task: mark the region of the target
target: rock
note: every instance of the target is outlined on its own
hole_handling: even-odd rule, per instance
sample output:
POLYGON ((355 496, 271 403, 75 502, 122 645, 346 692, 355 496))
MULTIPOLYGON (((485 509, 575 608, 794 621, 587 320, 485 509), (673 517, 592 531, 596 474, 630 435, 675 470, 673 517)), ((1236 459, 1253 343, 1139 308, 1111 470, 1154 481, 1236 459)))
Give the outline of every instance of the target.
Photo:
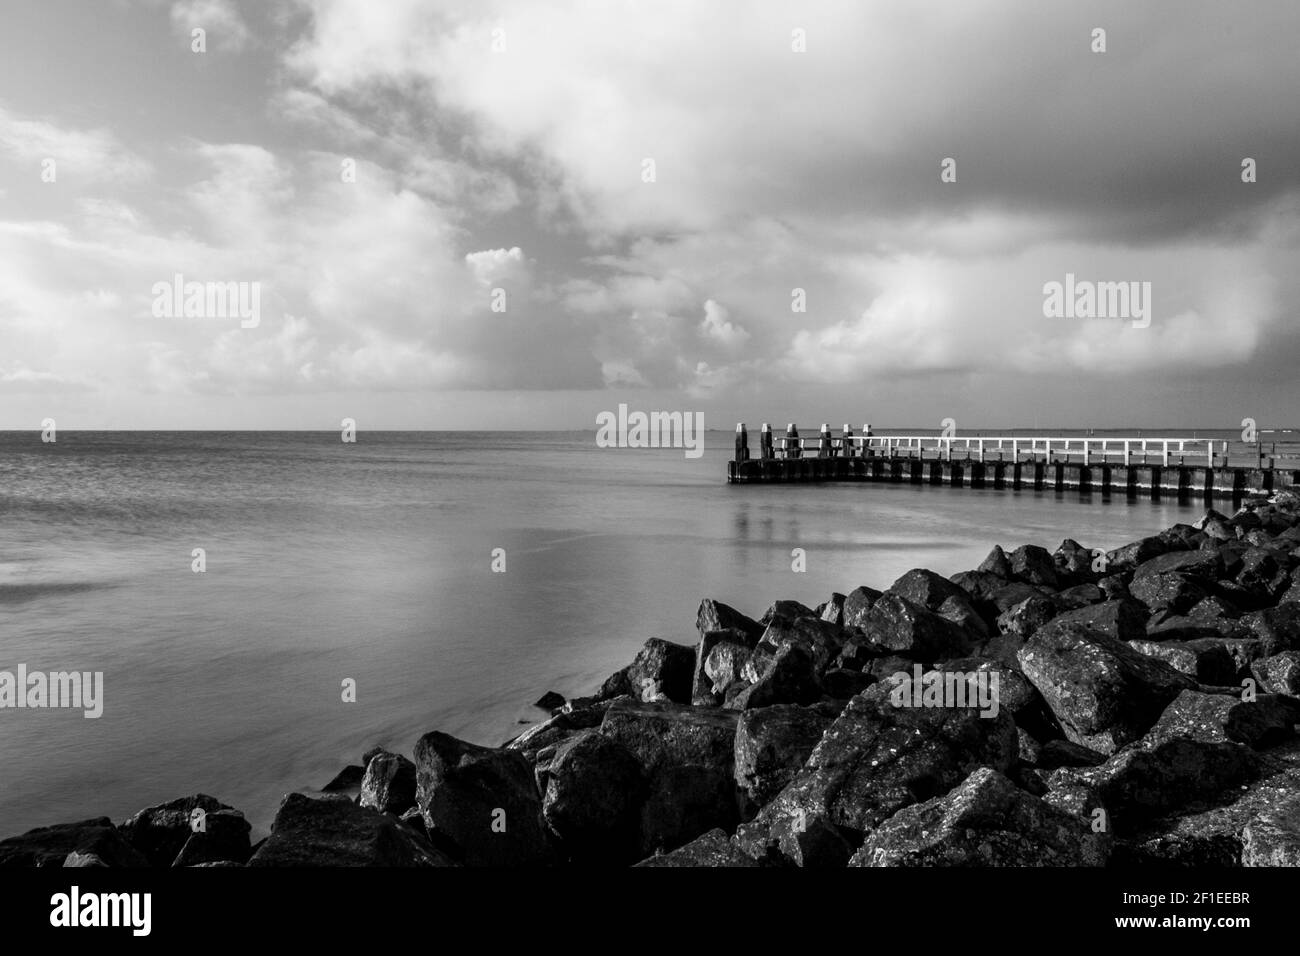
POLYGON ((560 840, 567 855, 573 862, 619 864, 639 860, 641 806, 645 796, 645 787, 640 764, 636 757, 617 741, 598 733, 591 733, 557 746, 556 754, 549 767, 542 811, 545 822, 560 840))
POLYGON ((978 572, 995 575, 1008 581, 1013 575, 1011 562, 1003 549, 996 544, 989 554, 977 568, 978 572))
POLYGON ((809 704, 821 698, 821 689, 816 674, 815 662, 810 652, 797 644, 784 645, 769 659, 756 680, 735 696, 726 700, 723 706, 730 709, 743 710, 780 704, 809 704))
POLYGON ((1259 694, 1254 701, 1246 702, 1237 697, 1184 690, 1166 709, 1151 731, 1151 736, 1182 736, 1210 742, 1233 741, 1259 750, 1294 737, 1294 726, 1300 719, 1300 700, 1273 694, 1259 694))
POLYGON ((107 864, 98 856, 92 853, 84 853, 73 851, 67 855, 62 864, 63 868, 106 868, 107 864))
POLYGON ((832 593, 830 601, 828 602, 820 615, 821 619, 837 625, 842 625, 843 619, 844 604, 846 599, 845 595, 836 592, 832 593))
POLYGON ((365 774, 365 767, 356 765, 348 765, 321 789, 323 793, 330 793, 358 791, 365 774))
POLYGON ((1113 574, 1099 578, 1097 583, 1107 601, 1125 599, 1130 597, 1128 586, 1128 581, 1125 575, 1119 574, 1113 574))
POLYGON ((628 676, 633 696, 639 695, 642 700, 648 700, 661 693, 675 703, 689 704, 691 700, 695 657, 695 648, 656 638, 652 638, 647 641, 630 666, 628 676))
POLYGON ((392 817, 358 805, 345 798, 314 799, 300 793, 291 793, 284 798, 273 822, 270 835, 249 859, 248 866, 305 867, 406 867, 452 865, 445 857, 392 817))
POLYGON ((696 626, 701 636, 710 631, 729 630, 736 629, 747 635, 750 646, 757 641, 764 629, 762 625, 726 604, 710 599, 703 599, 698 610, 696 626))
POLYGON ((1037 594, 1001 613, 997 620, 998 631, 1002 634, 1014 634, 1026 638, 1056 616, 1058 612, 1056 602, 1041 594, 1037 594))
POLYGON ((706 677, 711 683, 710 696, 714 699, 725 699, 728 691, 732 687, 746 683, 743 676, 745 668, 752 651, 730 642, 723 642, 712 646, 704 667, 706 677))
POLYGON ((959 586, 933 572, 923 569, 911 569, 892 584, 887 593, 895 594, 969 629, 983 637, 987 627, 971 605, 969 594, 959 586))
POLYGON ((1132 597, 1142 602, 1152 611, 1168 610, 1175 614, 1182 614, 1208 595, 1206 587, 1195 579, 1180 573, 1154 573, 1134 578, 1129 589, 1132 597))
POLYGON ((1062 767, 1087 767, 1102 765, 1108 758, 1103 754, 1066 740, 1054 739, 1044 744, 1039 751, 1037 765, 1040 769, 1049 771, 1062 767))
POLYGON ((956 624, 896 594, 885 593, 868 612, 865 629, 869 642, 885 649, 900 652, 918 661, 926 662, 968 654, 974 645, 971 634, 956 624))
POLYGON ((854 589, 845 599, 841 622, 844 627, 861 627, 865 625, 867 615, 871 608, 880 597, 882 592, 865 586, 854 589))
POLYGON ((1193 686, 1194 681, 1163 662, 1145 656, 1128 645, 1079 623, 1061 622, 1066 615, 1036 632, 1017 656, 1021 669, 1041 694, 1070 740, 1108 755, 1143 736, 1178 693, 1193 686))
POLYGON ((768 667, 778 651, 782 648, 792 646, 805 650, 812 660, 815 672, 819 673, 828 667, 839 656, 844 636, 843 628, 817 618, 804 618, 792 621, 778 620, 769 625, 748 661, 744 676, 749 681, 756 681, 768 667))
POLYGON ((1104 866, 1110 851, 1110 836, 1094 832, 1082 821, 1021 790, 1004 775, 988 768, 979 768, 949 794, 901 810, 868 835, 849 865, 869 866, 1104 866))
POLYGON ((1241 611, 1219 596, 1212 594, 1198 602, 1187 612, 1187 616, 1195 621, 1203 623, 1211 623, 1225 620, 1234 619, 1240 616, 1241 611))
POLYGON ((243 866, 251 855, 250 834, 251 826, 239 811, 223 809, 207 814, 204 821, 205 830, 201 832, 192 832, 171 864, 174 868, 221 862, 228 862, 243 866))
POLYGON ((825 733, 805 764, 781 793, 761 810, 753 821, 737 829, 736 844, 759 861, 772 858, 802 866, 843 865, 852 852, 854 841, 906 806, 945 793, 978 767, 985 765, 1001 771, 1009 770, 1018 758, 1018 739, 1014 722, 1006 711, 987 719, 971 708, 894 707, 887 684, 877 684, 853 699, 825 733))
POLYGON ((641 853, 646 856, 658 849, 674 849, 716 826, 731 830, 739 818, 734 774, 734 751, 738 712, 626 701, 610 706, 599 733, 620 743, 640 761, 648 792, 641 811, 641 853))
POLYGON ((994 595, 1009 584, 1006 578, 991 573, 979 571, 968 571, 952 575, 949 580, 966 591, 973 606, 987 617, 995 610, 993 603, 994 595))
POLYGON ((1269 866, 1300 867, 1300 796, 1292 798, 1281 806, 1257 815, 1242 831, 1242 847, 1241 864, 1248 867, 1269 866))
POLYGON ((1105 600, 1106 596, 1099 586, 1089 583, 1083 583, 1057 593, 1057 602, 1061 610, 1068 611, 1099 603, 1105 600))
POLYGON ((826 729, 839 713, 838 709, 828 705, 801 706, 793 705, 777 705, 744 711, 736 727, 734 750, 735 781, 748 806, 750 814, 770 801, 785 787, 804 764, 826 729))
POLYGON ((1142 578, 1167 573, 1178 573, 1191 578, 1198 579, 1207 584, 1215 581, 1222 575, 1222 560, 1217 550, 1171 551, 1148 559, 1135 568, 1134 582, 1142 578))
POLYGON ((1052 772, 1047 781, 1053 793, 1061 790, 1087 793, 1082 805, 1085 814, 1095 807, 1106 808, 1112 830, 1115 834, 1135 832, 1142 824, 1174 808, 1221 797, 1224 793, 1251 781, 1259 774, 1259 764, 1252 750, 1234 742, 1208 742, 1181 736, 1151 735, 1113 755, 1102 765, 1087 769, 1063 768, 1052 772))
POLYGON ((1077 624, 1099 632, 1117 641, 1145 640, 1147 636, 1146 625, 1147 614, 1142 606, 1133 600, 1121 598, 1107 601, 1059 614, 1052 622, 1052 627, 1064 627, 1077 624))
POLYGON ((840 653, 832 665, 833 668, 846 669, 852 671, 861 671, 865 668, 878 656, 876 648, 866 642, 855 640, 848 640, 842 647, 840 653))
POLYGON ((416 774, 415 765, 403 756, 382 751, 373 757, 368 765, 361 789, 359 800, 361 806, 400 816, 416 805, 416 774))
POLYGON ((1199 639, 1190 641, 1132 641, 1129 646, 1148 656, 1164 661, 1183 673, 1204 684, 1227 685, 1234 683, 1238 669, 1236 663, 1222 643, 1213 639, 1199 639))
POLYGON ((1110 574, 1133 570, 1143 563, 1168 551, 1169 544, 1157 536, 1151 536, 1129 543, 1107 553, 1105 566, 1110 574))
MULTIPOLYGON (((715 678, 707 672, 706 667, 710 654, 717 645, 727 643, 735 645, 737 649, 736 658, 742 662, 747 658, 750 645, 748 636, 742 631, 732 628, 705 632, 695 650, 692 684, 692 693, 690 703, 699 706, 710 706, 719 704, 723 698, 721 690, 715 691, 715 678)), ((723 689, 736 676, 732 675, 723 685, 723 689)))
POLYGON ((814 611, 801 603, 793 600, 777 600, 771 605, 760 619, 759 623, 764 630, 775 622, 791 623, 803 617, 810 617, 815 619, 818 617, 814 611))
MULTIPOLYGON (((632 695, 634 691, 629 676, 631 664, 611 674, 603 683, 596 696, 598 700, 604 701, 627 695, 632 695)), ((639 694, 639 688, 635 691, 639 694)))
POLYGON ((192 823, 196 818, 196 811, 202 814, 204 819, 220 810, 234 809, 205 794, 198 794, 140 810, 120 826, 121 835, 155 867, 170 867, 193 832, 192 823))
POLYGON ((1013 551, 1009 558, 1012 577, 1027 584, 1043 586, 1056 590, 1059 585, 1055 562, 1051 554, 1044 548, 1032 545, 1024 545, 1013 551))
POLYGON ((1273 656, 1285 650, 1300 650, 1300 604, 1282 604, 1275 608, 1270 608, 1245 614, 1239 619, 1239 623, 1249 635, 1260 639, 1263 656, 1273 656))
MULTIPOLYGON (((541 822, 541 804, 528 760, 518 750, 481 748, 438 731, 423 735, 416 744, 417 799, 431 842, 453 858, 470 866, 522 866, 546 864, 552 856, 541 822)), ((611 712, 620 702, 610 704, 611 712)))
POLYGON ((536 701, 534 706, 549 712, 553 711, 562 706, 565 702, 565 696, 553 691, 549 691, 536 701))
POLYGON ((1044 589, 1022 582, 1016 581, 1005 585, 996 592, 993 597, 993 609, 995 617, 1005 612, 1011 608, 1027 600, 1044 595, 1044 589))
POLYGON ((557 744, 572 737, 582 730, 598 727, 612 701, 625 698, 613 698, 570 709, 577 701, 567 701, 563 709, 548 720, 529 728, 505 744, 506 749, 522 751, 528 759, 534 759, 537 752, 546 747, 557 744))
POLYGON ((1073 539, 1065 539, 1052 556, 1060 586, 1089 584, 1097 577, 1091 568, 1094 560, 1091 549, 1086 548, 1073 539))
POLYGON ((825 695, 836 700, 846 701, 872 685, 876 680, 872 675, 856 670, 841 668, 833 668, 826 671, 821 678, 821 685, 825 695))
POLYGON ((1251 664, 1250 671, 1263 689, 1268 693, 1300 696, 1300 651, 1284 651, 1276 655, 1255 661, 1251 664))
POLYGON ((679 849, 667 853, 654 855, 637 864, 638 867, 757 867, 757 863, 734 846, 723 829, 714 829, 702 835, 679 849))

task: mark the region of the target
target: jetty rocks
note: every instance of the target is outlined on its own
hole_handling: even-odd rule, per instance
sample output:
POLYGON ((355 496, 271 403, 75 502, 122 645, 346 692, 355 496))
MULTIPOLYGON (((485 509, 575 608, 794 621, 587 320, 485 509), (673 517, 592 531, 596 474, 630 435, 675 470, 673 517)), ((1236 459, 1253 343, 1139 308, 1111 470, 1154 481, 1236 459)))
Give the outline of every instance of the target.
POLYGON ((946 577, 917 568, 882 591, 859 585, 814 607, 779 599, 756 619, 713 599, 701 602, 691 643, 654 639, 589 697, 566 699, 550 691, 537 702, 550 716, 499 747, 484 747, 435 731, 418 738, 409 757, 375 748, 319 792, 286 795, 265 840, 251 845, 243 814, 203 794, 148 808, 119 825, 105 818, 39 829, 0 842, 0 865, 538 867, 574 865, 755 867, 1300 865, 1300 495, 1249 498, 1233 516, 1215 512, 1105 553, 1067 539, 1053 552, 1031 545, 994 549, 977 568, 946 577))

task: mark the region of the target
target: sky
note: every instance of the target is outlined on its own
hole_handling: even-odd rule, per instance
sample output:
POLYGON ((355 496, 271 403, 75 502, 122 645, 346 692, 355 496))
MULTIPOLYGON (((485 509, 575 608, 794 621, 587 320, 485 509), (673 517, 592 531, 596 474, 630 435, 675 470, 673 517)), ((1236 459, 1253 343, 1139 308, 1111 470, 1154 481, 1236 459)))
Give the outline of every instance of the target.
POLYGON ((337 429, 344 417, 364 428, 591 428, 604 409, 701 412, 709 428, 788 421, 937 429, 946 417, 963 427, 1233 427, 1249 416, 1265 427, 1300 426, 1300 56, 1300 6, 1292 0, 1093 2, 733 0, 439 0, 5 0, 0 41, 0 428, 114 428, 337 429), (1149 316, 1045 315, 1045 287, 1068 277, 1149 289, 1149 316), (207 302, 167 315, 174 278, 257 291, 257 321, 207 302))

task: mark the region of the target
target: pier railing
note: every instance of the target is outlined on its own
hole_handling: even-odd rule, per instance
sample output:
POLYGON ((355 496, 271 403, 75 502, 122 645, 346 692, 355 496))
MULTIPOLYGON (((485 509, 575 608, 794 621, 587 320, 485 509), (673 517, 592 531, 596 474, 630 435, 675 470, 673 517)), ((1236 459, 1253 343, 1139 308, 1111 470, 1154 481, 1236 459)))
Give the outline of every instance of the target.
MULTIPOLYGON (((825 424, 816 436, 801 437, 795 424, 789 425, 784 436, 774 436, 769 424, 762 425, 757 459, 771 459, 884 457, 894 459, 953 461, 954 457, 973 462, 1026 462, 1135 465, 1192 465, 1210 468, 1233 466, 1264 468, 1300 469, 1300 441, 1230 442, 1222 439, 1175 437, 1145 437, 874 435, 867 424, 857 436, 847 424, 840 435, 833 435, 825 424)), ((743 423, 737 425, 737 461, 749 459, 747 431, 743 423)))

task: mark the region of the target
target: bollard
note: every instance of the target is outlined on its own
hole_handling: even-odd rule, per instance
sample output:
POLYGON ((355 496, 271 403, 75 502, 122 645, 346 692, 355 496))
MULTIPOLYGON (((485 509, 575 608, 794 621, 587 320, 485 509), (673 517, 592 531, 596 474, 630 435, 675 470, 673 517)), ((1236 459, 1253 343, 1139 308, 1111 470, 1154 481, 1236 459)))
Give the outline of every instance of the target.
POLYGON ((770 423, 764 423, 761 425, 760 440, 760 458, 763 460, 770 460, 774 458, 773 439, 770 423))
POLYGON ((820 429, 818 458, 828 458, 833 457, 833 450, 831 446, 832 439, 828 423, 823 423, 820 429))
POLYGON ((795 423, 789 423, 787 429, 785 447, 785 457, 788 459, 797 459, 801 457, 801 444, 795 423))
POLYGON ((849 424, 845 423, 843 427, 842 441, 843 455, 849 458, 854 457, 854 452, 853 433, 849 424))
POLYGON ((743 462, 749 460, 748 438, 745 423, 737 423, 736 429, 734 462, 743 462))

